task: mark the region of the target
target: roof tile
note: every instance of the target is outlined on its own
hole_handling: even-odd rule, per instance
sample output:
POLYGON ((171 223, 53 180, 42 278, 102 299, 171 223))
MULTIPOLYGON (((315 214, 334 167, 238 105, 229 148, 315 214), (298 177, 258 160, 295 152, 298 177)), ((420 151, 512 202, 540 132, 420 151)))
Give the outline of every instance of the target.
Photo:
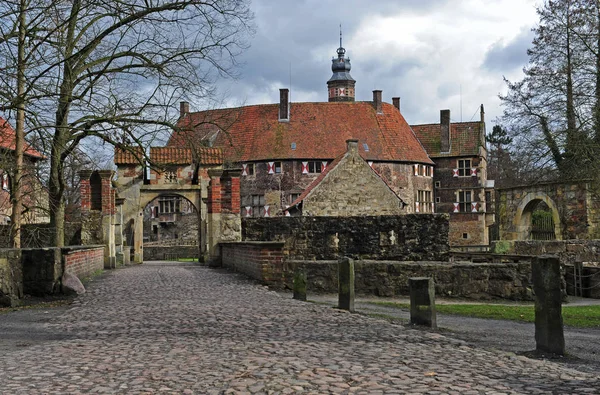
MULTIPOLYGON (((16 149, 16 133, 15 131, 8 121, 1 117, 0 118, 0 148, 7 149, 13 151, 16 149)), ((44 159, 45 156, 33 148, 28 143, 24 143, 24 154, 30 157, 38 159, 44 159)))

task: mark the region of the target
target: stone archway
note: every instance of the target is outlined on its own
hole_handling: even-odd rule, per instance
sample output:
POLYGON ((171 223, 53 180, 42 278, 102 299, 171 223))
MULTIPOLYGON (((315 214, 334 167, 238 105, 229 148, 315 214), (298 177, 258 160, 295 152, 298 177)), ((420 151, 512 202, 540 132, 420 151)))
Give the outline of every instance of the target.
POLYGON ((551 212, 554 225, 554 231, 556 240, 562 240, 562 230, 559 212, 556 204, 546 193, 539 191, 535 192, 530 192, 523 197, 517 208, 517 210, 513 220, 513 224, 517 234, 517 240, 529 240, 530 238, 532 219, 532 213, 541 202, 548 206, 551 212))

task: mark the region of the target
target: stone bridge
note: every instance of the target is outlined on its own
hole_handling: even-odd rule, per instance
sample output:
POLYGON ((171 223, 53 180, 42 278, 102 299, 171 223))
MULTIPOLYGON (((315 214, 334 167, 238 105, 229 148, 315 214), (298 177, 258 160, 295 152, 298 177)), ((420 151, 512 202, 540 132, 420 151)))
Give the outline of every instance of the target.
POLYGON ((540 205, 552 213, 554 228, 554 236, 556 240, 573 239, 587 239, 600 237, 600 212, 599 189, 589 180, 558 183, 548 183, 499 189, 497 191, 497 210, 500 238, 502 240, 532 240, 532 214, 540 205))

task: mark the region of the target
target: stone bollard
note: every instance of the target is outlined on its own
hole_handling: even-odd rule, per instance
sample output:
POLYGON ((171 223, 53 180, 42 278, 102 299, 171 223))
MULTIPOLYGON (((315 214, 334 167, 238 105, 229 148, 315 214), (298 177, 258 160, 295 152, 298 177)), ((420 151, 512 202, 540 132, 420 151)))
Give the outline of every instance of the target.
POLYGON ((294 272, 293 287, 293 299, 304 301, 307 299, 306 292, 307 276, 303 269, 298 269, 294 272))
POLYGON ((437 324, 435 302, 435 289, 433 279, 426 277, 417 277, 415 278, 409 278, 410 300, 410 322, 411 324, 427 326, 433 328, 437 328, 437 324))
POLYGON ((547 352, 559 355, 564 355, 565 351, 565 346, 562 315, 562 302, 561 279, 560 263, 558 258, 553 256, 539 256, 532 261, 532 271, 533 287, 535 295, 535 330, 536 350, 542 352, 547 352))
POLYGON ((344 257, 338 261, 338 287, 339 293, 338 308, 352 312, 354 311, 354 296, 355 298, 354 283, 355 279, 354 272, 354 262, 351 258, 344 257))

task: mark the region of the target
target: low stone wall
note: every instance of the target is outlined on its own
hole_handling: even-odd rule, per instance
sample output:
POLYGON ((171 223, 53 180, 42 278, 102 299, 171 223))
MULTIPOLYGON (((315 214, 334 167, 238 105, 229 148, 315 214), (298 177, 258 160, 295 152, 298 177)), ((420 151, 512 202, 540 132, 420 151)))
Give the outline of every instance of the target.
POLYGON ((493 243, 493 251, 509 254, 524 255, 532 255, 536 256, 540 255, 549 254, 558 256, 562 265, 571 264, 574 262, 600 262, 600 240, 556 240, 552 241, 498 241, 493 243))
POLYGON ((143 257, 144 261, 159 260, 183 258, 198 258, 200 254, 198 246, 149 246, 143 245, 143 257))
POLYGON ((280 288, 284 286, 283 242, 233 242, 229 243, 220 243, 221 261, 223 267, 242 273, 269 286, 276 288, 280 288))
POLYGON ((447 261, 449 249, 448 239, 449 217, 445 214, 412 214, 397 216, 326 217, 294 217, 246 218, 242 219, 242 235, 244 241, 284 241, 284 253, 287 259, 309 259, 318 260, 337 259, 341 256, 365 259, 411 261, 447 261))
POLYGON ((60 293, 61 278, 65 270, 77 275, 81 279, 89 276, 104 267, 104 246, 86 246, 84 247, 67 247, 63 249, 57 248, 23 249, 21 251, 22 257, 21 261, 23 270, 23 293, 32 295, 40 296, 60 293))
POLYGON ((23 296, 23 284, 21 258, 21 251, 18 249, 0 249, 0 307, 10 307, 18 305, 20 300, 23 296))
MULTIPOLYGON (((24 248, 42 248, 54 245, 54 229, 48 224, 24 224, 21 228, 21 246, 24 248)), ((65 222, 65 243, 68 245, 81 245, 81 222, 65 222)), ((10 248, 10 225, 0 225, 0 248, 10 248)), ((96 243, 87 243, 91 245, 96 243)))
MULTIPOLYGON (((532 300, 531 277, 531 265, 527 263, 490 264, 486 263, 409 262, 376 261, 358 260, 355 264, 355 291, 361 294, 383 296, 409 295, 408 278, 413 277, 433 277, 435 284, 436 294, 441 296, 458 297, 477 299, 488 299, 499 298, 515 300, 532 300)), ((324 293, 336 293, 338 289, 338 277, 337 261, 289 261, 284 264, 285 287, 291 287, 294 272, 299 266, 307 272, 307 292, 324 293)))

